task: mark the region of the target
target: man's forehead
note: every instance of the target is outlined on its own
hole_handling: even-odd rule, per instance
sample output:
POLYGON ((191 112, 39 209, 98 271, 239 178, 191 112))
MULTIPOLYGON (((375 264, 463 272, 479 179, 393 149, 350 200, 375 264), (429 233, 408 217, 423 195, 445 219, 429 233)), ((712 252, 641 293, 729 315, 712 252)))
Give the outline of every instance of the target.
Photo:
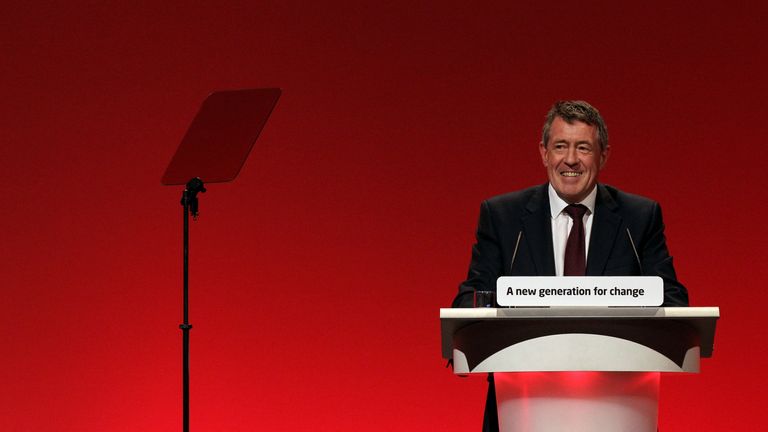
POLYGON ((597 137, 597 128, 595 125, 579 120, 570 120, 559 117, 557 117, 553 123, 552 127, 550 130, 550 141, 561 140, 565 140, 566 136, 577 134, 578 134, 584 130, 583 128, 587 128, 591 129, 591 141, 596 143, 597 137), (564 136, 557 136, 561 134, 566 135, 564 136), (556 123, 560 120, 560 124, 556 123))

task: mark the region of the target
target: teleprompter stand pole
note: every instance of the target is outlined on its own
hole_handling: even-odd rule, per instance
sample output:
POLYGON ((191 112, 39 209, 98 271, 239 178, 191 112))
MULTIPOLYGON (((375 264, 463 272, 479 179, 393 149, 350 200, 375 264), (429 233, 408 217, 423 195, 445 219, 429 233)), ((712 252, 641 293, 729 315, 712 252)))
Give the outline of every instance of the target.
POLYGON ((189 432, 189 350, 189 332, 192 326, 189 322, 188 312, 189 298, 189 279, 188 275, 189 259, 189 215, 196 219, 198 215, 198 205, 197 192, 206 192, 203 181, 199 178, 195 177, 188 182, 182 196, 181 203, 183 207, 183 323, 179 326, 183 333, 183 345, 182 349, 183 365, 183 432, 189 432))

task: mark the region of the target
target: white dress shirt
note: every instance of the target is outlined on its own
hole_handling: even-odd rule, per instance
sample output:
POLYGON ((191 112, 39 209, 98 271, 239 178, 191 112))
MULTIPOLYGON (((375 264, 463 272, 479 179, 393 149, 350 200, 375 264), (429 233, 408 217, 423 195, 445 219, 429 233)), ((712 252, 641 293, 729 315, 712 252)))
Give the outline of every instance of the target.
MULTIPOLYGON (((550 183, 548 189, 549 200, 551 212, 551 224, 556 276, 563 276, 564 272, 564 255, 568 236, 573 225, 572 219, 564 210, 569 204, 558 196, 552 185, 550 183)), ((590 238, 597 191, 596 185, 586 198, 582 201, 574 204, 582 204, 588 209, 583 218, 585 233, 585 260, 588 256, 590 238)))

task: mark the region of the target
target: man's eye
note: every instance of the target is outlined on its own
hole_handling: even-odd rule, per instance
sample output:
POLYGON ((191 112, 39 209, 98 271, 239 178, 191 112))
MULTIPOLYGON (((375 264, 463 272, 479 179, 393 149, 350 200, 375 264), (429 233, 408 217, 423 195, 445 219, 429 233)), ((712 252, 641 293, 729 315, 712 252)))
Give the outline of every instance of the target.
POLYGON ((590 153, 592 150, 593 149, 589 146, 585 145, 581 145, 577 147, 578 151, 584 153, 590 153))

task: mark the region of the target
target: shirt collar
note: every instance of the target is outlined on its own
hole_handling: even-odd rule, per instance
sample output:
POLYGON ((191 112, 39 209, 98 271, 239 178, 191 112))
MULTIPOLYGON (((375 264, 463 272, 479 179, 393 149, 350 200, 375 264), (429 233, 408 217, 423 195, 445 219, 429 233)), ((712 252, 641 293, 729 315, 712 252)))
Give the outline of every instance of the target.
MULTIPOLYGON (((560 215, 565 208, 569 204, 561 198, 559 196, 551 184, 548 185, 548 192, 551 214, 553 219, 560 215)), ((575 204, 581 204, 588 208, 588 214, 593 214, 596 202, 597 188, 596 184, 592 191, 580 202, 575 204)))

